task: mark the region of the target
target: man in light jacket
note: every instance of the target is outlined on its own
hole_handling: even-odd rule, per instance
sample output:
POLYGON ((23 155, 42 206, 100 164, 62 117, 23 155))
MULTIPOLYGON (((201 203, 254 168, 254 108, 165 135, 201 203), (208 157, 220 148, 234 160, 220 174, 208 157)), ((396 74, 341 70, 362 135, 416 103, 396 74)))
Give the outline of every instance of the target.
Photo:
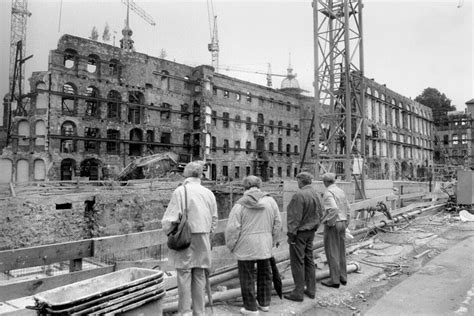
POLYGON ((272 278, 270 262, 272 255, 272 248, 278 239, 282 224, 278 206, 275 200, 266 193, 260 190, 262 182, 257 176, 248 176, 242 181, 245 191, 243 197, 236 202, 229 215, 227 227, 225 232, 226 244, 230 251, 237 257, 239 278, 244 306, 240 311, 243 315, 258 315, 257 307, 264 311, 269 311, 272 289, 272 278), (257 295, 255 295, 255 264, 257 264, 257 295))
POLYGON ((163 230, 168 233, 171 228, 173 222, 178 222, 179 214, 183 213, 186 204, 185 197, 185 189, 187 197, 188 219, 192 234, 190 247, 180 251, 169 250, 169 257, 170 263, 177 269, 177 280, 179 300, 178 305, 178 311, 180 315, 205 315, 205 287, 206 283, 205 270, 211 268, 211 254, 210 235, 215 229, 217 222, 217 204, 214 194, 208 189, 201 185, 201 177, 203 170, 202 164, 197 162, 191 162, 186 165, 183 174, 186 178, 183 184, 176 189, 172 194, 171 199, 162 219, 163 230))
POLYGON ((328 281, 321 281, 322 284, 329 287, 339 288, 340 284, 346 285, 347 281, 346 260, 345 238, 346 230, 349 224, 350 218, 350 206, 344 191, 335 185, 336 178, 334 173, 327 173, 323 175, 323 182, 326 187, 326 190, 323 196, 323 202, 325 213, 322 222, 324 225, 324 246, 330 272, 330 277, 328 281))

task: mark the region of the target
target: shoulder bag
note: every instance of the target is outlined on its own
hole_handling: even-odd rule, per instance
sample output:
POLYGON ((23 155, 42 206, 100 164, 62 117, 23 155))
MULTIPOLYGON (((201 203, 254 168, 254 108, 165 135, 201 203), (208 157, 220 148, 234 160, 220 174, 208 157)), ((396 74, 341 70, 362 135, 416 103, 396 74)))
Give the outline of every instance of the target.
POLYGON ((178 251, 186 249, 190 246, 191 242, 191 236, 192 232, 188 222, 188 215, 187 196, 187 192, 186 187, 184 184, 185 198, 185 207, 182 213, 179 217, 179 221, 173 224, 174 227, 168 235, 168 239, 167 244, 168 248, 178 251))

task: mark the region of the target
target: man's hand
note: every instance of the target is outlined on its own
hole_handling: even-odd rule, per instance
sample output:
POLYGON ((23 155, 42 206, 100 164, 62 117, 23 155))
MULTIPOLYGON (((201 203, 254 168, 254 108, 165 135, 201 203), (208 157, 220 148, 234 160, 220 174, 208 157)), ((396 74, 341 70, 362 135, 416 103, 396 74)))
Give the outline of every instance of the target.
POLYGON ((288 243, 291 244, 295 244, 296 240, 296 234, 290 233, 288 231, 287 235, 288 239, 288 243))

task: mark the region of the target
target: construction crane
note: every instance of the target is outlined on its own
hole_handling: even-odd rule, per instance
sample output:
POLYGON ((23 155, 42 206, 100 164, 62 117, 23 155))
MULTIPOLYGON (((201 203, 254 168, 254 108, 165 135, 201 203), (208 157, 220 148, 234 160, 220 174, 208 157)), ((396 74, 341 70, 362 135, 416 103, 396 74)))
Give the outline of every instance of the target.
POLYGON ((215 15, 214 10, 213 4, 212 0, 207 0, 208 15, 209 21, 209 27, 210 33, 211 43, 208 44, 208 49, 211 53, 211 64, 214 68, 216 72, 219 72, 219 43, 218 36, 217 19, 217 15, 215 15), (211 16, 212 20, 213 23, 211 23, 211 16))
POLYGON ((144 20, 150 24, 150 25, 155 26, 156 24, 152 17, 143 9, 136 4, 133 0, 121 0, 123 4, 127 6, 127 25, 128 23, 128 10, 130 9, 132 10, 144 20))
POLYGON ((147 22, 153 26, 156 25, 152 17, 148 14, 141 8, 132 0, 121 0, 123 4, 127 5, 127 11, 124 30, 123 28, 122 33, 123 37, 120 41, 120 47, 126 51, 130 52, 134 50, 133 44, 134 42, 131 38, 133 33, 130 27, 129 22, 129 13, 130 9, 131 9, 147 22))
POLYGON ((221 69, 226 71, 230 71, 243 72, 248 73, 261 74, 266 76, 267 85, 268 87, 272 87, 272 78, 273 76, 282 77, 286 77, 289 75, 285 74, 278 74, 272 73, 271 66, 270 62, 269 64, 268 62, 268 68, 267 72, 253 71, 254 70, 245 69, 241 69, 229 66, 221 66, 221 69))
POLYGON ((25 110, 22 104, 22 97, 24 89, 24 82, 25 70, 23 66, 25 61, 32 57, 32 56, 25 58, 26 38, 26 34, 27 18, 31 16, 31 12, 28 11, 28 0, 12 0, 11 17, 10 50, 9 79, 9 89, 10 97, 7 103, 7 144, 8 144, 11 132, 12 120, 13 110, 17 110, 24 114, 25 110))
MULTIPOLYGON (((313 115, 312 128, 307 136, 307 143, 311 141, 313 130, 314 136, 313 141, 316 145, 313 160, 316 176, 325 172, 333 172, 341 176, 347 181, 351 181, 353 175, 360 174, 363 188, 363 176, 364 170, 355 171, 354 162, 362 159, 362 169, 364 168, 363 160, 365 156, 365 102, 363 45, 362 36, 362 0, 313 0, 314 36, 314 52, 315 68, 314 73, 315 103, 313 115), (322 149, 317 144, 327 144, 327 148, 322 149)), ((305 162, 302 158, 302 168, 305 162)))

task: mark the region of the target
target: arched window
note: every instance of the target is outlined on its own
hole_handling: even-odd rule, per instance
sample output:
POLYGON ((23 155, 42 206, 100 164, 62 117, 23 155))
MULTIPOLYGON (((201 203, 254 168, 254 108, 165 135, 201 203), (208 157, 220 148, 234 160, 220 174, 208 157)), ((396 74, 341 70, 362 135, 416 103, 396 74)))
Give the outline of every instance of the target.
POLYGON ((2 172, 0 172, 0 183, 4 184, 12 181, 12 178, 13 164, 11 160, 7 159, 0 158, 0 170, 2 170, 2 172))
POLYGON ((40 120, 36 122, 35 127, 35 146, 43 146, 45 145, 45 141, 46 127, 44 121, 40 120))
MULTIPOLYGON (((141 107, 133 105, 129 105, 128 108, 128 122, 131 123, 136 124, 140 124, 142 121, 142 115, 143 115, 141 107)), ((144 104, 145 102, 143 93, 139 91, 129 91, 129 103, 138 104, 144 104)))
POLYGON ((36 109, 46 109, 48 106, 48 94, 43 90, 47 90, 46 84, 42 81, 41 81, 36 84, 36 92, 37 92, 35 105, 36 109))
POLYGON ((110 101, 107 102, 107 118, 113 120, 120 120, 121 98, 121 96, 119 92, 114 90, 110 90, 106 98, 110 101))
POLYGON ((28 121, 26 120, 22 120, 18 122, 18 132, 19 140, 18 144, 26 146, 29 145, 30 130, 30 126, 28 121))
MULTIPOLYGON (((69 139, 65 138, 61 140, 61 152, 64 153, 72 153, 76 151, 76 142, 73 138, 69 139)), ((62 124, 61 129, 61 135, 64 136, 76 136, 77 134, 76 127, 74 123, 69 121, 67 121, 62 124)))
POLYGON ((97 100, 100 96, 99 90, 95 87, 93 86, 89 86, 86 90, 86 94, 87 98, 85 104, 86 102, 85 116, 88 117, 99 117, 100 113, 99 108, 100 110, 100 101, 97 100))
POLYGON ((29 163, 28 161, 24 159, 21 159, 17 161, 16 180, 16 182, 20 183, 23 182, 28 182, 29 180, 29 163))
POLYGON ((76 111, 76 90, 77 92, 75 85, 71 83, 67 83, 63 85, 63 91, 62 91, 64 95, 62 97, 62 114, 64 115, 68 115, 72 116, 75 115, 76 111))
POLYGON ((263 132, 264 130, 264 115, 262 113, 258 113, 257 120, 258 126, 258 130, 259 132, 263 132))
POLYGON ((109 74, 112 76, 118 75, 119 71, 119 61, 116 59, 111 59, 109 63, 109 74))
POLYGON ((299 150, 298 152, 298 145, 295 145, 294 148, 294 153, 297 154, 298 154, 299 150))
POLYGON ((90 73, 94 73, 97 71, 99 63, 99 58, 98 56, 94 54, 90 54, 88 57, 87 62, 87 71, 90 73))
POLYGON ((142 152, 142 145, 141 143, 143 139, 143 131, 137 128, 135 128, 130 131, 130 141, 131 141, 129 145, 129 155, 132 156, 140 156, 142 152))
POLYGON ((165 91, 169 90, 169 72, 165 70, 162 70, 161 73, 161 89, 165 91))
POLYGON ((34 162, 34 180, 45 180, 46 174, 46 169, 44 161, 41 159, 36 159, 34 162))
POLYGON ((76 67, 77 55, 77 51, 76 51, 72 49, 66 49, 64 53, 64 66, 69 69, 76 67))
POLYGON ((120 143, 116 140, 119 140, 120 138, 120 131, 112 129, 108 129, 107 132, 107 139, 113 140, 115 141, 111 141, 107 142, 106 147, 108 155, 109 154, 119 154, 120 143))
POLYGON ((76 163, 75 160, 71 159, 63 159, 61 162, 61 180, 65 181, 70 180, 72 180, 72 177, 75 176, 76 163))

